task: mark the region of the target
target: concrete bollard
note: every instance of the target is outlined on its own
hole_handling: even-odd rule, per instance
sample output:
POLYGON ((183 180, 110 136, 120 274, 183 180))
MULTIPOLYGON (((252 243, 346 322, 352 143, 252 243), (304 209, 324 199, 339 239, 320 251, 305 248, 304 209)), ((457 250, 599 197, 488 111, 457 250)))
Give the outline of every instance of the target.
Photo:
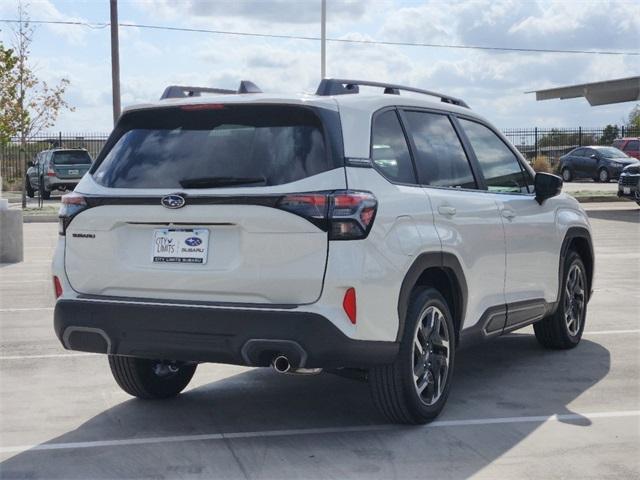
POLYGON ((7 199, 0 199, 0 263, 15 263, 23 261, 23 214, 21 209, 9 209, 7 199))

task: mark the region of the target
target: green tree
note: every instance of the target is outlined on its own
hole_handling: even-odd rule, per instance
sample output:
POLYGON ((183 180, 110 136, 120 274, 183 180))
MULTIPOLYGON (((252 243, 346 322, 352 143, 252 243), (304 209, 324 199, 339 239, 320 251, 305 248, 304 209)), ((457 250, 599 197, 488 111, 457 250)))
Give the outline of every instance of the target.
POLYGON ((0 41, 0 145, 7 143, 15 133, 15 122, 12 114, 14 111, 13 105, 16 93, 16 89, 13 72, 17 62, 17 58, 13 55, 13 50, 5 48, 0 41))
MULTIPOLYGON (((61 111, 65 109, 74 110, 64 99, 64 95, 70 83, 68 79, 64 78, 55 86, 51 87, 36 76, 29 62, 30 50, 35 30, 30 23, 28 12, 22 2, 18 2, 18 13, 19 21, 18 26, 14 29, 13 54, 16 59, 11 75, 7 81, 14 85, 13 94, 7 106, 7 116, 12 122, 9 127, 19 139, 23 150, 32 138, 54 125, 61 111)), ((27 166, 26 157, 20 174, 24 178, 27 166)), ((22 199, 22 206, 26 207, 26 193, 23 186, 22 199)))
POLYGON ((640 129, 640 104, 636 104, 629 114, 628 119, 628 123, 627 125, 629 128, 640 129))
POLYGON ((618 126, 609 124, 604 128, 602 136, 600 138, 599 143, 603 145, 608 145, 612 144, 614 140, 618 137, 619 131, 618 126))

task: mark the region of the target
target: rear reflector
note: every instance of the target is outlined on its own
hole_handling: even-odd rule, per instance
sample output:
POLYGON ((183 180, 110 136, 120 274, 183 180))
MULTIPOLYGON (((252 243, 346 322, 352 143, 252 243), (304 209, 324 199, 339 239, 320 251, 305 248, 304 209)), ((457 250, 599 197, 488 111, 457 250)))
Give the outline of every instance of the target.
POLYGON ((53 276, 53 278, 54 290, 56 299, 60 297, 62 295, 63 291, 60 280, 57 276, 53 276))
POLYGON ((356 325, 356 316, 357 312, 356 307, 356 293, 354 288, 348 288, 344 295, 343 304, 343 308, 345 312, 350 320, 352 324, 356 325))

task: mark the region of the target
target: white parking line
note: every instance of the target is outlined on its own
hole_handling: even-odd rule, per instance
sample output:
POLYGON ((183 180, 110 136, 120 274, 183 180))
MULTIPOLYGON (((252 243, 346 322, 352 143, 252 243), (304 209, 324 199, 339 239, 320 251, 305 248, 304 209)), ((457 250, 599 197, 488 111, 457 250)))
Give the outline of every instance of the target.
MULTIPOLYGON (((77 442, 46 443, 38 445, 8 446, 0 448, 0 453, 18 453, 26 451, 72 450, 76 449, 172 443, 199 441, 213 441, 229 439, 247 439, 269 437, 280 437, 306 435, 356 433, 378 431, 407 429, 407 427, 392 425, 367 425, 362 426, 319 428, 220 433, 188 435, 105 440, 77 442)), ((543 423, 553 421, 581 420, 586 419, 632 417, 640 417, 640 410, 626 411, 600 412, 580 414, 575 413, 567 414, 557 414, 546 416, 535 416, 492 418, 434 421, 423 428, 431 428, 473 426, 522 423, 543 423)))
POLYGON ((10 313, 14 312, 31 311, 50 311, 54 310, 54 307, 30 307, 26 308, 4 308, 0 309, 0 313, 10 313))
POLYGON ((584 332, 584 335, 600 335, 621 334, 635 334, 640 333, 640 329, 629 329, 627 330, 616 330, 598 331, 594 331, 590 332, 588 331, 584 332))
POLYGON ((93 356, 98 356, 103 354, 95 353, 63 353, 61 354, 53 354, 31 355, 22 355, 4 356, 0 356, 0 360, 22 360, 37 359, 60 358, 78 357, 93 356))

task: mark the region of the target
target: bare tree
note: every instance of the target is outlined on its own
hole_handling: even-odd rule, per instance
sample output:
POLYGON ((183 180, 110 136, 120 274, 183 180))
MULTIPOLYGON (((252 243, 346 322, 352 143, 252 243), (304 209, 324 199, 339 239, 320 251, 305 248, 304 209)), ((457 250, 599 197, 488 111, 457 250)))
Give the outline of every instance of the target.
MULTIPOLYGON (((12 73, 15 86, 15 97, 10 114, 13 124, 13 129, 19 138, 23 150, 30 139, 54 125, 60 112, 64 109, 74 110, 64 99, 65 92, 70 83, 68 79, 64 78, 54 87, 49 87, 47 83, 37 78, 29 62, 30 51, 35 29, 30 23, 28 11, 28 6, 18 1, 18 10, 19 22, 14 30, 13 52, 16 58, 16 63, 12 73)), ((22 163, 22 178, 26 176, 27 160, 26 157, 22 163)), ((26 207, 26 191, 23 183, 22 196, 22 207, 26 207)))

